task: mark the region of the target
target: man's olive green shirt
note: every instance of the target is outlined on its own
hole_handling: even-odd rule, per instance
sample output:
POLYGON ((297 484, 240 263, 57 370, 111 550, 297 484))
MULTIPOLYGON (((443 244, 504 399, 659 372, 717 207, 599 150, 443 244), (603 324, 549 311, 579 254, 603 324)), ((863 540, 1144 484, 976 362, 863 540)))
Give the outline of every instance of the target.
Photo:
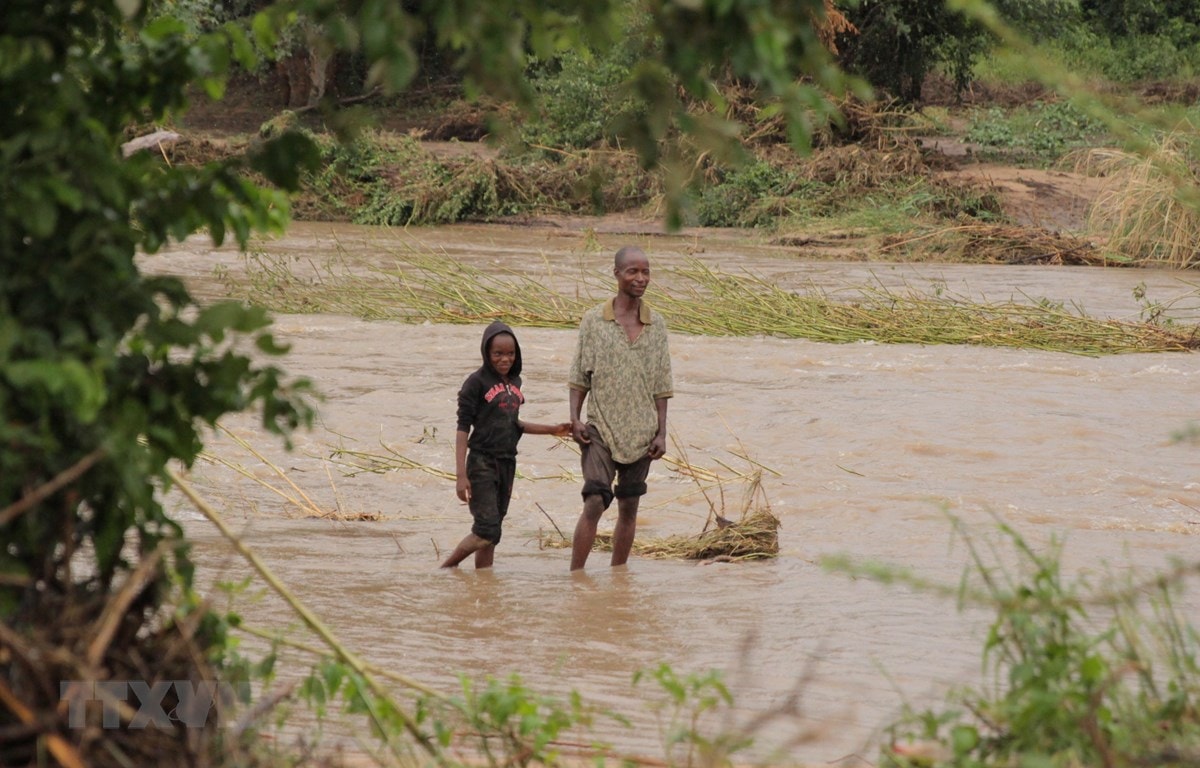
POLYGON ((587 422, 595 425, 616 462, 624 464, 634 463, 645 456, 658 429, 656 399, 673 397, 673 383, 666 325, 661 315, 651 311, 645 300, 640 303, 639 318, 644 327, 632 343, 623 328, 616 322, 613 307, 614 298, 587 311, 580 322, 577 344, 568 382, 571 389, 587 393, 587 422))

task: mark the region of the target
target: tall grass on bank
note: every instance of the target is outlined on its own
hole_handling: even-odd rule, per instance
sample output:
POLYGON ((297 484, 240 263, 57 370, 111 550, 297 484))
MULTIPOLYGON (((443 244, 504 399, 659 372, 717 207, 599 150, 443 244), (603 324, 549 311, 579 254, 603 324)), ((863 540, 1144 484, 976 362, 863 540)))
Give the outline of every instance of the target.
POLYGON ((1166 134, 1147 154, 1137 154, 1115 149, 1091 149, 1076 156, 1076 168, 1103 177, 1106 183, 1091 208, 1089 224, 1093 230, 1108 235, 1106 247, 1117 258, 1142 264, 1184 269, 1200 266, 1200 161, 1196 154, 1196 147, 1183 136, 1166 134))
MULTIPOLYGON (((1093 355, 1137 352, 1182 351, 1200 348, 1200 327, 1157 320, 1130 321, 1089 317, 1078 307, 1042 300, 978 303, 948 294, 926 295, 913 290, 899 292, 877 286, 862 287, 848 298, 835 298, 814 285, 797 292, 753 274, 728 275, 694 261, 683 266, 662 270, 650 297, 676 333, 719 336, 770 336, 838 343, 861 341, 924 344, 966 344, 1038 349, 1093 355)), ((501 319, 527 327, 574 328, 585 310, 612 292, 609 282, 583 275, 571 281, 571 292, 554 290, 555 274, 534 275, 512 271, 489 272, 433 254, 407 253, 394 267, 355 274, 343 265, 312 266, 262 254, 251 257, 247 282, 224 278, 233 294, 278 312, 324 312, 409 322, 478 323, 501 319)))
POLYGON ((1200 574, 1200 563, 1178 564, 1145 580, 1133 575, 1114 577, 1108 585, 1090 586, 1083 576, 1073 582, 1063 575, 1061 543, 1036 548, 1003 523, 999 529, 1012 543, 1016 559, 987 552, 954 521, 969 554, 969 568, 958 587, 933 585, 906 571, 839 558, 827 558, 825 565, 835 570, 958 597, 960 604, 988 608, 995 613, 982 648, 986 684, 951 693, 944 706, 910 713, 890 728, 893 741, 884 747, 881 765, 908 768, 919 766, 969 766, 973 768, 1036 766, 1054 768, 1200 765, 1200 637, 1179 606, 1178 598, 1183 582, 1200 574))

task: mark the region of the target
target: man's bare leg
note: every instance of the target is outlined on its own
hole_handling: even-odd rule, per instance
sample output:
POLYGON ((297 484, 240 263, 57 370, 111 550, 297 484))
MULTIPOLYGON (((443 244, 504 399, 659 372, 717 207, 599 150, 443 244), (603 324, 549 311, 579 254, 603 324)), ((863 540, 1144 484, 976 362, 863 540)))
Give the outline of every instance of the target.
POLYGON ((450 555, 440 566, 444 568, 451 568, 455 567, 467 557, 473 553, 479 552, 486 547, 492 547, 491 542, 478 536, 473 533, 469 533, 456 547, 450 555))
POLYGON ((582 512, 577 522, 573 536, 571 561, 570 570, 574 571, 584 567, 594 544, 598 523, 604 511, 603 497, 598 494, 592 494, 585 498, 582 512))
POLYGON ((641 497, 636 496, 618 499, 618 518, 614 528, 611 566, 617 566, 625 565, 629 556, 635 536, 638 508, 641 497))

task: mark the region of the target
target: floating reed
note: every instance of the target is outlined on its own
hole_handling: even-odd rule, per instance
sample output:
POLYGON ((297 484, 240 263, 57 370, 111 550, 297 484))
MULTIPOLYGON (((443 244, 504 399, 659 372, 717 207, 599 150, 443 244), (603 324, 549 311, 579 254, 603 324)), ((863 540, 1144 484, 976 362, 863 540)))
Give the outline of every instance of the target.
POLYGON ((298 485, 294 482, 284 470, 257 451, 248 441, 224 427, 217 427, 220 431, 265 465, 281 483, 277 484, 259 476, 244 465, 224 457, 206 451, 199 454, 202 460, 225 467, 258 484, 278 496, 286 502, 284 509, 294 510, 298 517, 327 519, 345 522, 377 521, 383 519, 380 513, 345 510, 327 465, 326 472, 336 502, 334 509, 326 509, 317 503, 298 485))
POLYGON ((444 479, 454 480, 457 476, 452 472, 421 463, 402 454, 393 447, 381 442, 382 453, 336 448, 330 453, 330 461, 343 467, 343 473, 350 477, 365 473, 375 473, 380 474, 400 470, 417 470, 444 479))
MULTIPOLYGON (((1040 349, 1092 355, 1139 352, 1182 351, 1200 348, 1200 326, 1090 317, 1077 307, 1043 300, 980 303, 947 294, 928 295, 912 290, 902 293, 882 287, 863 287, 849 299, 835 299, 813 285, 802 291, 789 290, 762 276, 725 274, 695 261, 660 271, 665 276, 651 289, 650 297, 675 333, 721 336, 770 336, 838 343, 863 341, 921 344, 965 344, 1040 349)), ((481 324, 498 318, 526 327, 575 328, 582 313, 613 290, 607 281, 582 275, 576 282, 573 296, 550 289, 554 277, 511 271, 489 272, 437 255, 410 253, 396 267, 360 273, 308 266, 307 272, 294 262, 256 254, 248 287, 229 281, 230 289, 274 311, 347 313, 369 319, 481 324)))
MULTIPOLYGON (((341 466, 343 474, 349 478, 366 473, 382 474, 402 470, 416 470, 442 479, 454 481, 456 477, 454 472, 423 463, 404 455, 395 448, 381 441, 382 452, 355 450, 339 447, 332 450, 329 457, 330 462, 341 466)), ((526 480, 541 480, 552 479, 574 481, 578 478, 571 471, 564 469, 559 474, 540 476, 527 475, 518 468, 517 477, 526 480)), ((574 447, 573 443, 560 439, 560 444, 568 444, 574 447)))

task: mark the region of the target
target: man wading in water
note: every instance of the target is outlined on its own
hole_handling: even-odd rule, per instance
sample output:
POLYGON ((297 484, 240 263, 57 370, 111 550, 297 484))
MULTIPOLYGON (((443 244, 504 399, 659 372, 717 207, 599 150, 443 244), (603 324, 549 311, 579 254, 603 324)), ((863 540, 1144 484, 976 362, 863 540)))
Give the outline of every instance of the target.
POLYGON ((666 325, 661 315, 651 310, 642 297, 650 281, 649 259, 639 247, 625 246, 615 254, 613 273, 617 281, 617 296, 587 311, 581 320, 575 354, 568 381, 572 436, 581 447, 583 510, 574 532, 570 570, 583 569, 594 543, 598 521, 615 496, 618 503, 618 518, 614 529, 611 566, 625 565, 633 543, 640 497, 645 494, 649 463, 664 456, 667 430, 667 400, 674 395, 666 325), (581 421, 581 408, 587 399, 587 422, 581 421))

